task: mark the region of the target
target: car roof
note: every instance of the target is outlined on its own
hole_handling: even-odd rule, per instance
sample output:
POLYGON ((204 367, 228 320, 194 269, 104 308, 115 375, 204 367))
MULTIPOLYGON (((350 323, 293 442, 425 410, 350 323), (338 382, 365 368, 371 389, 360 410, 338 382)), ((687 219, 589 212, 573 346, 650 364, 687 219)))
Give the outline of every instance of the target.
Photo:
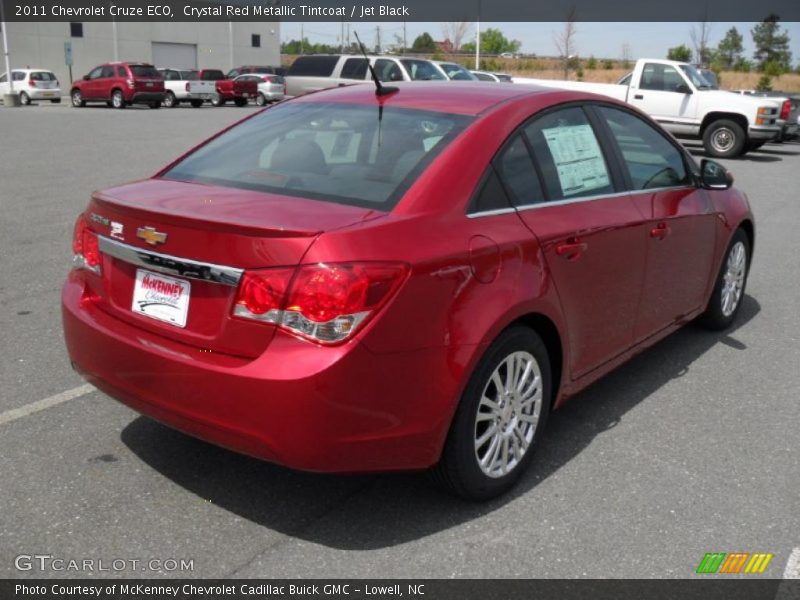
MULTIPOLYGON (((379 103, 385 106, 469 115, 477 115, 509 100, 534 96, 541 98, 543 104, 547 104, 547 97, 558 96, 559 102, 564 101, 565 94, 571 99, 608 98, 580 92, 569 92, 554 88, 520 84, 488 86, 478 81, 455 81, 443 82, 415 81, 413 82, 393 82, 391 86, 399 88, 399 92, 379 98, 379 103)), ((298 97, 290 102, 326 102, 364 104, 374 104, 376 100, 374 84, 364 83, 328 89, 298 97)))

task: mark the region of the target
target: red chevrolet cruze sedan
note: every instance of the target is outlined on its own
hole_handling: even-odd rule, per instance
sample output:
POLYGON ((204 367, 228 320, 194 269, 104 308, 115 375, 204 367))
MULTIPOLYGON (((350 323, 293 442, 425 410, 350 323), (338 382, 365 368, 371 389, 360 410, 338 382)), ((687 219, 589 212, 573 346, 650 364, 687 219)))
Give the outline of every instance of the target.
POLYGON ((74 266, 62 290, 65 340, 74 366, 94 385, 138 411, 195 436, 244 453, 298 469, 326 472, 432 469, 442 483, 467 498, 488 498, 507 490, 527 467, 550 410, 624 361, 697 317, 715 329, 731 325, 741 304, 754 242, 754 221, 745 195, 733 189, 726 169, 709 160, 698 166, 680 145, 640 112, 606 97, 514 85, 415 83, 381 95, 364 85, 312 94, 268 108, 216 135, 148 179, 95 193, 74 228, 74 266))

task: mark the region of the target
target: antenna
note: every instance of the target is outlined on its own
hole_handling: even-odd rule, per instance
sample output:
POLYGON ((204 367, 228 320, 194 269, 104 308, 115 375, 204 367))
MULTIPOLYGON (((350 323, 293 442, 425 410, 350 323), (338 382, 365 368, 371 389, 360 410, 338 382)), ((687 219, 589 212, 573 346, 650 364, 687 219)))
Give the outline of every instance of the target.
POLYGON ((376 96, 385 96, 399 91, 398 87, 390 86, 386 86, 381 83, 377 75, 373 66, 370 62, 366 52, 365 48, 358 35, 357 32, 353 31, 361 51, 365 59, 372 78, 376 87, 376 96))

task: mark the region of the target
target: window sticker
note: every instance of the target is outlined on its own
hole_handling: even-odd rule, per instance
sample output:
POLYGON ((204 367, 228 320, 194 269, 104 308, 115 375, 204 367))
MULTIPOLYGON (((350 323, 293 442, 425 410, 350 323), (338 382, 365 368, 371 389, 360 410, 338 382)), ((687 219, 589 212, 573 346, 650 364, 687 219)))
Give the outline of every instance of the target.
POLYGON ((561 126, 542 130, 555 164, 564 197, 572 196, 609 186, 610 182, 601 150, 589 123, 571 126, 561 126))

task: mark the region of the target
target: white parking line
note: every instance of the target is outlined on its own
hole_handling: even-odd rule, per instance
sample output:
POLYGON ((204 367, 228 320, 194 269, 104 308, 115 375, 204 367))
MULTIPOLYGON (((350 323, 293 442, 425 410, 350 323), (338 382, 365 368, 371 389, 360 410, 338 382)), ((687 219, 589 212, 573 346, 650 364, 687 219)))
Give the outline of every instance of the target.
POLYGON ((96 389, 91 384, 84 384, 84 385, 71 389, 38 401, 33 402, 23 406, 0 413, 0 425, 11 422, 18 419, 47 409, 90 393, 96 389))
POLYGON ((790 555, 783 575, 783 579, 800 579, 800 548, 795 548, 790 555))

